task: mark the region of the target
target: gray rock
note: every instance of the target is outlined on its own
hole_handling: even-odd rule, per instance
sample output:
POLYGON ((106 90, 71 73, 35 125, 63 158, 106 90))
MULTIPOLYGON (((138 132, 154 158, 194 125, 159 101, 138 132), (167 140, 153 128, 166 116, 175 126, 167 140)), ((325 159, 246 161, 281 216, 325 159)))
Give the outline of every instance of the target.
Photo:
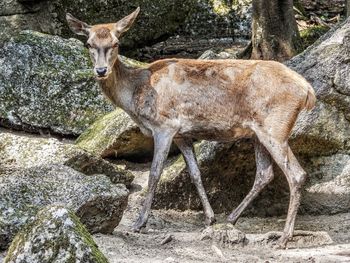
POLYGON ((53 19, 54 15, 50 12, 51 10, 49 3, 49 1, 31 1, 28 3, 21 3, 21 1, 13 0, 6 0, 0 2, 0 26, 2 29, 0 33, 0 46, 13 36, 17 35, 21 30, 29 29, 54 34, 56 31, 53 26, 53 19))
POLYGON ((206 240, 208 239, 212 241, 212 242, 221 246, 230 247, 234 246, 239 245, 243 246, 246 242, 247 241, 245 233, 237 229, 231 224, 214 224, 213 226, 209 226, 202 231, 200 239, 202 240, 206 240))
POLYGON ((129 187, 134 177, 130 172, 122 169, 111 163, 106 161, 101 158, 87 152, 75 145, 70 143, 64 143, 54 138, 43 138, 22 134, 15 134, 4 132, 0 134, 0 169, 6 169, 29 168, 33 166, 49 165, 54 164, 61 164, 72 168, 87 175, 104 174, 108 176, 113 183, 122 183, 129 187))
POLYGON ((138 127, 124 111, 120 109, 116 109, 116 110, 106 115, 98 120, 92 125, 78 138, 76 142, 78 146, 98 156, 104 157, 113 156, 123 158, 133 157, 152 156, 153 152, 153 139, 144 136, 138 127))
POLYGON ((211 50, 208 50, 204 52, 198 59, 210 60, 213 59, 232 59, 237 58, 231 54, 230 54, 226 52, 215 53, 215 52, 211 50))
POLYGON ((286 65, 303 75, 308 80, 312 83, 317 93, 318 99, 334 107, 343 113, 346 119, 350 119, 350 111, 349 106, 350 84, 346 81, 350 75, 349 69, 350 47, 349 35, 350 33, 350 22, 348 20, 338 26, 332 29, 319 39, 316 43, 311 46, 304 52, 287 62, 286 65))
POLYGON ((89 126, 94 120, 112 109, 103 97, 95 82, 92 71, 92 66, 87 51, 81 42, 72 39, 68 40, 31 31, 24 31, 7 43, 0 51, 0 96, 2 100, 0 107, 0 120, 5 124, 30 131, 46 130, 61 134, 75 135, 79 134, 89 126))
MULTIPOLYGON (((292 239, 288 243, 287 248, 313 247, 317 246, 321 246, 333 244, 333 240, 327 232, 323 231, 306 231, 296 230, 293 235, 292 239)), ((247 237, 249 240, 249 245, 252 246, 260 247, 264 246, 268 247, 272 247, 276 245, 279 238, 282 236, 283 232, 270 231, 265 234, 256 235, 252 234, 248 234, 247 237)))
POLYGON ((1 172, 0 179, 0 249, 4 249, 9 243, 17 232, 25 225, 33 221, 35 216, 38 211, 47 205, 57 204, 65 206, 75 212, 82 222, 91 233, 101 232, 102 233, 111 233, 118 224, 127 205, 128 191, 123 184, 119 184, 115 185, 110 182, 109 178, 103 175, 87 176, 69 167, 62 165, 48 165, 35 167, 19 169, 1 172))
MULTIPOLYGON (((350 136, 349 113, 350 85, 348 81, 350 72, 350 66, 348 62, 350 57, 350 19, 346 22, 328 33, 321 39, 303 53, 287 62, 288 66, 305 76, 313 85, 316 91, 318 99, 316 107, 310 112, 303 112, 299 117, 290 140, 291 147, 302 165, 309 175, 304 189, 300 213, 327 214, 346 212, 350 210, 350 184, 349 167, 350 147, 349 140, 350 136)), ((229 213, 241 202, 253 185, 255 174, 255 164, 252 144, 250 140, 241 140, 235 143, 202 142, 197 147, 198 159, 204 185, 215 212, 222 212, 229 213)), ((202 209, 194 187, 191 183, 183 160, 180 156, 166 168, 157 191, 155 207, 162 208, 189 209, 202 209)), ((275 179, 257 198, 246 212, 251 215, 268 216, 285 214, 287 210, 289 195, 288 185, 284 176, 279 169, 275 167, 275 179)))
MULTIPOLYGON (((142 133, 137 125, 123 110, 118 108, 114 111, 100 118, 78 137, 76 141, 77 146, 95 155, 103 158, 108 157, 113 157, 122 158, 138 162, 150 160, 153 155, 153 138, 147 137, 142 133)), ((176 146, 173 144, 170 150, 170 155, 172 155, 179 152, 176 146)))
POLYGON ((49 263, 53 262, 57 263, 76 262, 103 263, 107 263, 108 261, 98 248, 92 237, 84 226, 73 212, 62 206, 54 205, 46 207, 39 211, 32 223, 26 226, 17 234, 10 247, 4 262, 7 263, 49 263))

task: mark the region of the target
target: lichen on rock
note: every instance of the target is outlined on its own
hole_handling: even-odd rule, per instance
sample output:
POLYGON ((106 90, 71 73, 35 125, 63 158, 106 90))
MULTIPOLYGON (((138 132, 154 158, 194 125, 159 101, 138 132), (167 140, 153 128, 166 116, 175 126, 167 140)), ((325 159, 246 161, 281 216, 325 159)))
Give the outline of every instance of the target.
POLYGON ((120 109, 116 109, 116 110, 104 116, 98 120, 92 125, 78 138, 76 142, 78 146, 98 156, 105 157, 111 156, 118 157, 139 157, 152 155, 153 151, 153 139, 145 137, 137 126, 124 111, 120 109))
POLYGON ((51 36, 32 31, 23 31, 4 45, 0 52, 0 96, 2 100, 0 107, 0 118, 4 124, 26 130, 38 132, 42 130, 67 135, 78 135, 88 127, 95 119, 112 110, 112 106, 105 100, 94 79, 91 62, 87 51, 80 41, 72 39, 64 39, 57 36, 51 36))
POLYGON ((0 249, 5 249, 16 233, 25 225, 31 222, 38 211, 47 205, 56 204, 61 204, 73 210, 91 233, 101 232, 102 233, 111 233, 118 224, 127 205, 128 191, 124 185, 120 184, 112 184, 108 177, 103 175, 95 175, 87 176, 69 167, 62 165, 45 165, 29 168, 20 168, 2 171, 0 175, 0 226, 0 249))
POLYGON ((129 187, 134 177, 129 171, 119 168, 115 165, 97 156, 86 151, 71 143, 64 143, 54 138, 43 138, 21 134, 13 134, 8 132, 0 133, 0 165, 2 169, 21 168, 28 168, 33 166, 37 166, 55 164, 60 164, 65 165, 87 175, 102 174, 107 175, 113 183, 121 183, 129 187))
POLYGON ((4 262, 7 263, 49 263, 53 262, 58 263, 76 262, 97 263, 108 263, 107 259, 98 248, 91 235, 75 214, 71 210, 59 205, 50 205, 39 211, 32 222, 24 227, 16 236, 11 244, 4 262))

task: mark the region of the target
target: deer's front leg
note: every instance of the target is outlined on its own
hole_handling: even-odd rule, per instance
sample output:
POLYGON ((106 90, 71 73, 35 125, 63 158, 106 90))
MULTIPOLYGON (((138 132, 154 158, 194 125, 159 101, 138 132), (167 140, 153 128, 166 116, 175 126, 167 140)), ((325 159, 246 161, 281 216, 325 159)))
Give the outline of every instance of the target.
POLYGON ((155 191, 161 175, 163 169, 164 163, 168 155, 172 140, 175 133, 168 131, 166 132, 158 132, 154 134, 154 154, 150 172, 149 176, 148 187, 148 192, 143 204, 143 206, 136 222, 134 223, 133 228, 134 231, 138 231, 146 225, 149 215, 155 191))

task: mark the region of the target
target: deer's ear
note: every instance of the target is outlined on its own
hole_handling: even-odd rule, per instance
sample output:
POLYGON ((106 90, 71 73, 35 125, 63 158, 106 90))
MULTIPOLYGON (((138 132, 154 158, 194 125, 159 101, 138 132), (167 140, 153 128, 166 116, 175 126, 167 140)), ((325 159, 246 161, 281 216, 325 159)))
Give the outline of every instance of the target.
POLYGON ((135 11, 130 14, 117 22, 115 25, 115 27, 114 34, 118 37, 129 29, 135 20, 140 11, 140 7, 138 7, 135 11))
POLYGON ((89 36, 91 26, 75 18, 69 13, 66 14, 66 19, 71 30, 76 34, 80 35, 89 36))

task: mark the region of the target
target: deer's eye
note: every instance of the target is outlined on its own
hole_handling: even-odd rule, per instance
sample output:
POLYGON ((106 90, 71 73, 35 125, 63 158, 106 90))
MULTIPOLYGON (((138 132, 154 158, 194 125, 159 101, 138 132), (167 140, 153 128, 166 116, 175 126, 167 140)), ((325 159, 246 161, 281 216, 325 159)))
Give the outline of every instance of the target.
POLYGON ((88 48, 89 49, 93 47, 88 43, 85 44, 86 48, 88 48))
POLYGON ((116 44, 113 44, 112 48, 117 48, 118 47, 118 43, 114 43, 116 44))

